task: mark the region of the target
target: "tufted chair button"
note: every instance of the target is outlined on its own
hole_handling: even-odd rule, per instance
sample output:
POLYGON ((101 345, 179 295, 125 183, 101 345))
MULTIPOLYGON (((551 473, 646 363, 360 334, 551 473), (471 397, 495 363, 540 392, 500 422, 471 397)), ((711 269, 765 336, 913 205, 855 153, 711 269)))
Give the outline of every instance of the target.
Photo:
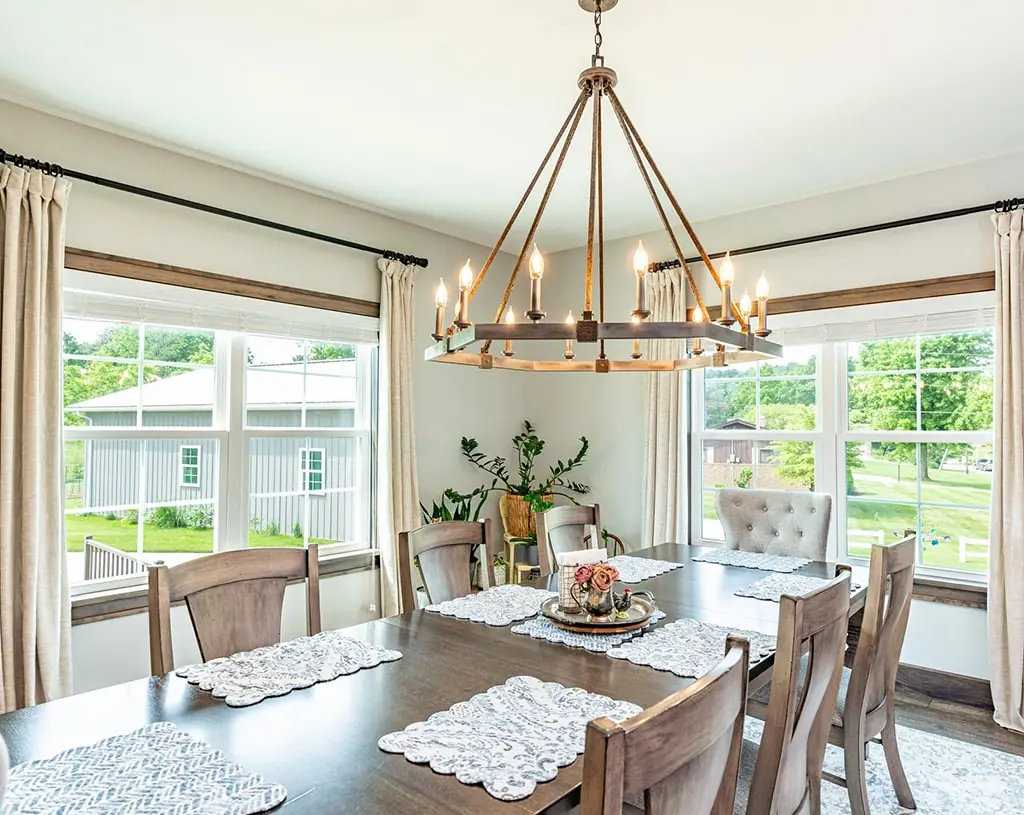
POLYGON ((735 507, 739 507, 741 504, 742 503, 738 500, 734 502, 735 507))
POLYGON ((793 507, 791 505, 788 510, 789 514, 794 514, 795 511, 793 507))
POLYGON ((768 507, 766 503, 762 508, 763 513, 768 511, 768 507))
POLYGON ((750 524, 748 524, 747 527, 748 531, 752 531, 753 530, 753 526, 750 524))
POLYGON ((810 510, 811 513, 816 513, 816 508, 814 507, 813 506, 810 510))
POLYGON ((774 531, 774 536, 777 537, 781 536, 780 535, 779 531, 777 530, 774 531))
POLYGON ((804 537, 804 533, 803 531, 799 531, 799 537, 804 537))

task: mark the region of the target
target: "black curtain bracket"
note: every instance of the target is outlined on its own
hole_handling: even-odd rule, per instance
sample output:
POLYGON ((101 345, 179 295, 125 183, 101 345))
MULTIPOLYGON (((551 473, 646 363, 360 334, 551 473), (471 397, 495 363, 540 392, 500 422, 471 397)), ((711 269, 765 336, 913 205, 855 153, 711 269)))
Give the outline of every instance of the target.
POLYGON ((57 177, 66 177, 134 195, 290 234, 378 255, 410 265, 426 268, 429 264, 427 259, 383 249, 321 233, 218 207, 71 169, 8 152, 0 148, 0 164, 8 164, 19 167, 39 170, 43 173, 57 177))

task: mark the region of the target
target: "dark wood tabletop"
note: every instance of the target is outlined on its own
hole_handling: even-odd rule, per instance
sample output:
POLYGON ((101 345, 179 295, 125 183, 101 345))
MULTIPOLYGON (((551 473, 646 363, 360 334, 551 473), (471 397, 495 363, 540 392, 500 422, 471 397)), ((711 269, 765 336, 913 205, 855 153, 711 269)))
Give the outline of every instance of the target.
MULTIPOLYGON (((379 750, 377 739, 518 675, 529 675, 648 706, 692 682, 669 673, 509 632, 511 627, 497 628, 419 611, 347 628, 350 635, 401 652, 404 658, 246 708, 233 708, 174 675, 134 681, 0 716, 0 728, 14 764, 52 756, 60 751, 133 730, 155 721, 171 721, 251 771, 287 786, 288 799, 281 809, 290 813, 363 813, 367 815, 515 813, 561 812, 578 803, 583 760, 561 770, 553 782, 540 784, 532 796, 514 803, 501 803, 483 790, 379 750)), ((731 627, 775 633, 779 608, 776 603, 734 596, 733 592, 767 575, 763 571, 690 561, 690 546, 666 544, 632 554, 685 563, 683 567, 631 587, 651 591, 669 620, 690 617, 731 627)), ((835 566, 814 562, 796 573, 831 578, 835 566)), ((751 666, 752 678, 764 677, 771 660, 751 666)), ((865 587, 853 595, 853 611, 864 607, 865 587)))

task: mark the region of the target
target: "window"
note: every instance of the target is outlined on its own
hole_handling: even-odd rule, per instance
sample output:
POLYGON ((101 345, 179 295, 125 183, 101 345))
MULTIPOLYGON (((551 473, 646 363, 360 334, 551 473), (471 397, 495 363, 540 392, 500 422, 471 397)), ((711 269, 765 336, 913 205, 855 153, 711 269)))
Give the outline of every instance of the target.
MULTIPOLYGON (((691 512, 694 539, 723 540, 715 508, 715 490, 725 487, 815 490, 836 495, 829 551, 843 558, 867 558, 872 544, 896 540, 908 529, 918 533, 920 572, 983 581, 988 565, 989 512, 992 482, 993 334, 988 328, 922 333, 893 330, 892 337, 883 333, 889 321, 879 321, 862 330, 845 329, 849 341, 829 341, 801 347, 788 344, 785 360, 708 370, 693 375, 694 418, 693 485, 701 507, 691 512)), ((822 332, 843 336, 844 331, 822 332)))
MULTIPOLYGON (((247 334, 230 329, 242 320, 211 313, 208 327, 203 327, 204 311, 175 304, 68 291, 65 297, 64 340, 64 445, 66 542, 71 580, 75 593, 139 582, 138 566, 159 560, 171 564, 203 554, 248 546, 302 546, 315 541, 325 552, 365 550, 371 547, 370 404, 375 349, 365 328, 350 342, 288 336, 288 325, 314 326, 315 321, 294 319, 281 324, 279 334, 247 334), (151 313, 180 324, 161 325, 146 319, 151 313)), ((246 303, 245 322, 260 324, 246 303)))
POLYGON ((200 471, 199 464, 200 447, 196 446, 180 446, 180 485, 184 487, 194 487, 199 486, 199 475, 200 471))
POLYGON ((324 489, 323 477, 324 471, 324 449, 317 449, 303 448, 300 452, 300 464, 302 488, 304 492, 322 493, 324 489))

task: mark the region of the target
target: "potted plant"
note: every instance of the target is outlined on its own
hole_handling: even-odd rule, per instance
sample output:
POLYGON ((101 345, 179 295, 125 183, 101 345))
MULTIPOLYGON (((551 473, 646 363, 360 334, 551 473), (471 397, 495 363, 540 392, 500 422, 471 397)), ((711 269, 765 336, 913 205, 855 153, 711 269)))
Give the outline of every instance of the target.
POLYGON ((545 441, 538 437, 531 422, 524 420, 522 432, 513 437, 512 445, 516 455, 515 472, 511 472, 506 458, 501 456, 488 457, 480 451, 477 439, 462 437, 460 450, 466 459, 495 479, 494 483, 503 485, 505 492, 502 516, 506 523, 506 534, 523 539, 535 531, 534 512, 541 511, 553 505, 554 495, 563 496, 576 504, 574 495, 585 495, 590 491, 587 485, 571 480, 566 476, 582 465, 589 448, 587 437, 580 437, 581 446, 575 455, 564 461, 558 460, 542 478, 536 473, 537 461, 544 451, 545 441))
POLYGON ((451 487, 443 491, 440 502, 432 502, 432 506, 429 510, 424 503, 420 503, 422 517, 425 524, 435 523, 447 521, 478 521, 483 507, 490 492, 496 488, 498 481, 494 480, 489 488, 483 485, 464 495, 451 487))
POLYGON ((508 561, 501 555, 499 554, 494 556, 493 562, 495 578, 495 585, 500 586, 505 585, 507 581, 507 573, 508 561))

